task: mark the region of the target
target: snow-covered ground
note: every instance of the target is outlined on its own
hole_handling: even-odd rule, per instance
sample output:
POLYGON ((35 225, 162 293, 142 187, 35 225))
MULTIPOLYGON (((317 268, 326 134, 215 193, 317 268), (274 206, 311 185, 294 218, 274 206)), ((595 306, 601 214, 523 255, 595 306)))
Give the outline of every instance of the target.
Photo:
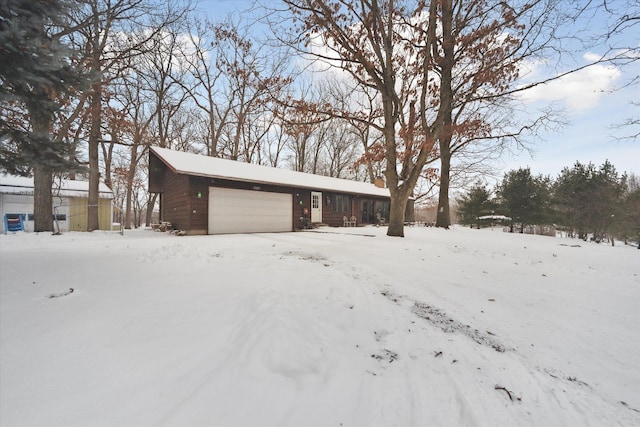
POLYGON ((0 426, 587 426, 640 425, 640 250, 631 247, 598 245, 577 240, 503 233, 498 230, 407 228, 405 239, 387 237, 385 228, 328 228, 296 233, 181 237, 144 230, 118 233, 14 234, 0 237, 0 426))

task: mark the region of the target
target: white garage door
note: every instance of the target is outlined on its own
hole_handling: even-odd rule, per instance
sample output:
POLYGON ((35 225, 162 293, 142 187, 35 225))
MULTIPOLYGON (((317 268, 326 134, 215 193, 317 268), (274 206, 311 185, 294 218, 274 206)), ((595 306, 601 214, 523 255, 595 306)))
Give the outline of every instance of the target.
POLYGON ((208 233, 213 234, 292 231, 292 218, 293 198, 291 194, 209 187, 208 216, 208 233))

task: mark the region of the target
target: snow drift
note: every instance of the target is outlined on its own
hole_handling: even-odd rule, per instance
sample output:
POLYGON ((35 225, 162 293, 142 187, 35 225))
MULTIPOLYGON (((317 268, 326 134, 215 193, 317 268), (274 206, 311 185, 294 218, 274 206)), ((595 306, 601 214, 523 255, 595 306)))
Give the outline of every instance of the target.
POLYGON ((6 426, 367 426, 482 425, 501 426, 640 425, 640 266, 638 249, 622 246, 613 247, 567 239, 502 233, 497 230, 407 228, 405 239, 385 237, 385 228, 329 228, 297 233, 180 237, 144 230, 125 233, 14 234, 0 237, 0 425, 6 426))

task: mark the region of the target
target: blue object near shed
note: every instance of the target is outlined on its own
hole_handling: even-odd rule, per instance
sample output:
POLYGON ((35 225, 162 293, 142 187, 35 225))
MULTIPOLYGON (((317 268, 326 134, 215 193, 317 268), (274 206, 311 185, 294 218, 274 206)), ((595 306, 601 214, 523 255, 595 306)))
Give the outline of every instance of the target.
POLYGON ((11 232, 24 231, 24 214, 10 214, 8 213, 4 215, 4 225, 5 235, 9 231, 11 232))

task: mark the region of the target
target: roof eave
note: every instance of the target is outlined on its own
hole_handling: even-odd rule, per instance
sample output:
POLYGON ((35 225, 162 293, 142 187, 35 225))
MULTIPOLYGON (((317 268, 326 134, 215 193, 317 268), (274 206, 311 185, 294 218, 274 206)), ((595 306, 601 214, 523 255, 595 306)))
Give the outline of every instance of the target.
POLYGON ((383 195, 371 194, 363 192, 351 191, 320 186, 308 186, 292 184, 285 184, 278 182, 258 180, 249 178, 242 178, 211 174, 206 174, 190 171, 179 170, 170 167, 171 171, 177 174, 224 180, 236 182, 244 182, 252 184, 269 185, 280 186, 310 190, 318 190, 337 193, 355 195, 365 195, 375 197, 386 197, 390 198, 390 195, 383 195))

